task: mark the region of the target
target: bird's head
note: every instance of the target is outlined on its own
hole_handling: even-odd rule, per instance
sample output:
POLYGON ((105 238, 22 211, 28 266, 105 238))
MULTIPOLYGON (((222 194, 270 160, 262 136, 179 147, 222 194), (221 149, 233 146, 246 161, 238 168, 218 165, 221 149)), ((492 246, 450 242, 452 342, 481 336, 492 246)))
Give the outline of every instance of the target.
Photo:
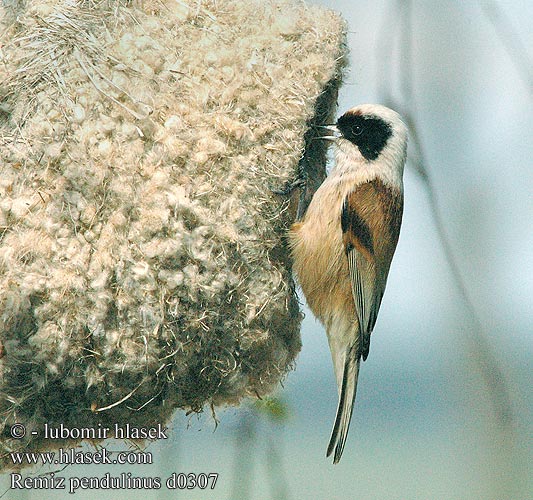
POLYGON ((323 127, 331 134, 323 137, 333 140, 344 157, 350 158, 368 163, 379 162, 385 162, 402 173, 406 155, 407 137, 407 130, 398 113, 382 105, 370 104, 363 104, 347 110, 338 120, 336 124, 323 127))
POLYGON ((342 139, 348 141, 357 147, 364 158, 369 161, 377 160, 383 154, 392 149, 396 151, 403 148, 406 142, 407 131, 405 126, 396 112, 384 106, 371 104, 365 104, 350 109, 339 118, 336 125, 342 139))

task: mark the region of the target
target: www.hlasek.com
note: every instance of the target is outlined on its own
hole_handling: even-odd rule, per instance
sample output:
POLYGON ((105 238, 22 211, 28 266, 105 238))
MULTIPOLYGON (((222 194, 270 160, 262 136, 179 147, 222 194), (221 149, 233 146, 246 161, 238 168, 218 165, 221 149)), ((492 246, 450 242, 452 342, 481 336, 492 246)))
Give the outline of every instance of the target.
POLYGON ((73 449, 59 449, 57 453, 53 451, 45 452, 11 452, 10 455, 11 460, 14 465, 31 465, 38 464, 49 465, 94 464, 153 464, 153 459, 151 453, 136 451, 112 453, 105 448, 102 448, 95 452, 87 451, 81 451, 73 449))
MULTIPOLYGON (((128 472, 115 475, 108 473, 95 477, 68 477, 60 476, 53 472, 36 476, 24 476, 20 473, 14 471, 11 475, 10 488, 28 490, 65 490, 72 494, 79 490, 96 489, 159 489, 164 486, 168 489, 214 489, 218 477, 218 473, 178 473, 174 472, 167 477, 151 476, 136 476, 128 472)), ((111 452, 102 447, 95 451, 84 451, 60 448, 56 451, 40 452, 11 452, 10 457, 13 464, 17 466, 42 464, 47 465, 77 465, 81 464, 126 465, 153 464, 152 454, 148 452, 136 451, 111 452)), ((46 426, 41 436, 47 439, 77 439, 82 438, 103 439, 107 437, 136 439, 140 438, 167 439, 164 428, 160 425, 152 428, 119 427, 111 428, 68 428, 62 425, 57 428, 46 426)), ((15 424, 10 432, 13 438, 21 439, 25 434, 27 429, 21 424, 15 424)), ((32 431, 32 435, 38 435, 37 431, 32 431)))

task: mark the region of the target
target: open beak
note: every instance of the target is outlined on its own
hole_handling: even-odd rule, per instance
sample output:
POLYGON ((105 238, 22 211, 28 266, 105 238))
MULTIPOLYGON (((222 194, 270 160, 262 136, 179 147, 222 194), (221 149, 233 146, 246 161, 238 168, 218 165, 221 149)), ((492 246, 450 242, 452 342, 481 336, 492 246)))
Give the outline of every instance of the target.
POLYGON ((316 138, 318 139, 333 141, 342 136, 336 125, 332 124, 328 124, 326 125, 317 125, 316 128, 320 129, 325 132, 316 138))

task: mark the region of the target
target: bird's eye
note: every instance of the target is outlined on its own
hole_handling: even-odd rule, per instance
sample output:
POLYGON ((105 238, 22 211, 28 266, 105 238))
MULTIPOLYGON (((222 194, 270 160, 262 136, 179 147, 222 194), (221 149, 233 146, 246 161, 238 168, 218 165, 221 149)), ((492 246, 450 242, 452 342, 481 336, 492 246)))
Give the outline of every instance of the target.
POLYGON ((356 136, 358 136, 362 134, 363 130, 362 126, 358 125, 354 125, 351 129, 352 134, 356 136))

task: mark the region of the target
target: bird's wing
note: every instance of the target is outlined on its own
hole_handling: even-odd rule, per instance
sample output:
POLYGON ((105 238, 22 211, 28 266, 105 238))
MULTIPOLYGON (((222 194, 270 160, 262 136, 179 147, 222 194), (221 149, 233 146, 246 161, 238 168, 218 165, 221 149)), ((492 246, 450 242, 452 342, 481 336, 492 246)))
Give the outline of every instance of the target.
POLYGON ((359 326, 359 353, 365 360, 369 349, 370 339, 370 335, 375 322, 381 301, 377 299, 380 294, 375 292, 378 286, 376 282, 376 275, 374 262, 367 260, 365 256, 354 248, 347 252, 348 265, 357 318, 359 326))
POLYGON ((398 240, 403 208, 403 198, 401 193, 392 190, 379 181, 375 180, 360 185, 345 198, 342 209, 341 225, 357 319, 359 324, 360 346, 360 353, 364 361, 368 355, 370 343, 370 336, 375 325, 382 300, 392 257, 398 240))
POLYGON ((355 208, 350 202, 351 197, 347 196, 343 205, 341 219, 343 238, 356 314, 358 325, 358 344, 357 355, 365 359, 368 354, 371 333, 378 313, 384 289, 379 283, 372 231, 368 224, 359 214, 355 208))

